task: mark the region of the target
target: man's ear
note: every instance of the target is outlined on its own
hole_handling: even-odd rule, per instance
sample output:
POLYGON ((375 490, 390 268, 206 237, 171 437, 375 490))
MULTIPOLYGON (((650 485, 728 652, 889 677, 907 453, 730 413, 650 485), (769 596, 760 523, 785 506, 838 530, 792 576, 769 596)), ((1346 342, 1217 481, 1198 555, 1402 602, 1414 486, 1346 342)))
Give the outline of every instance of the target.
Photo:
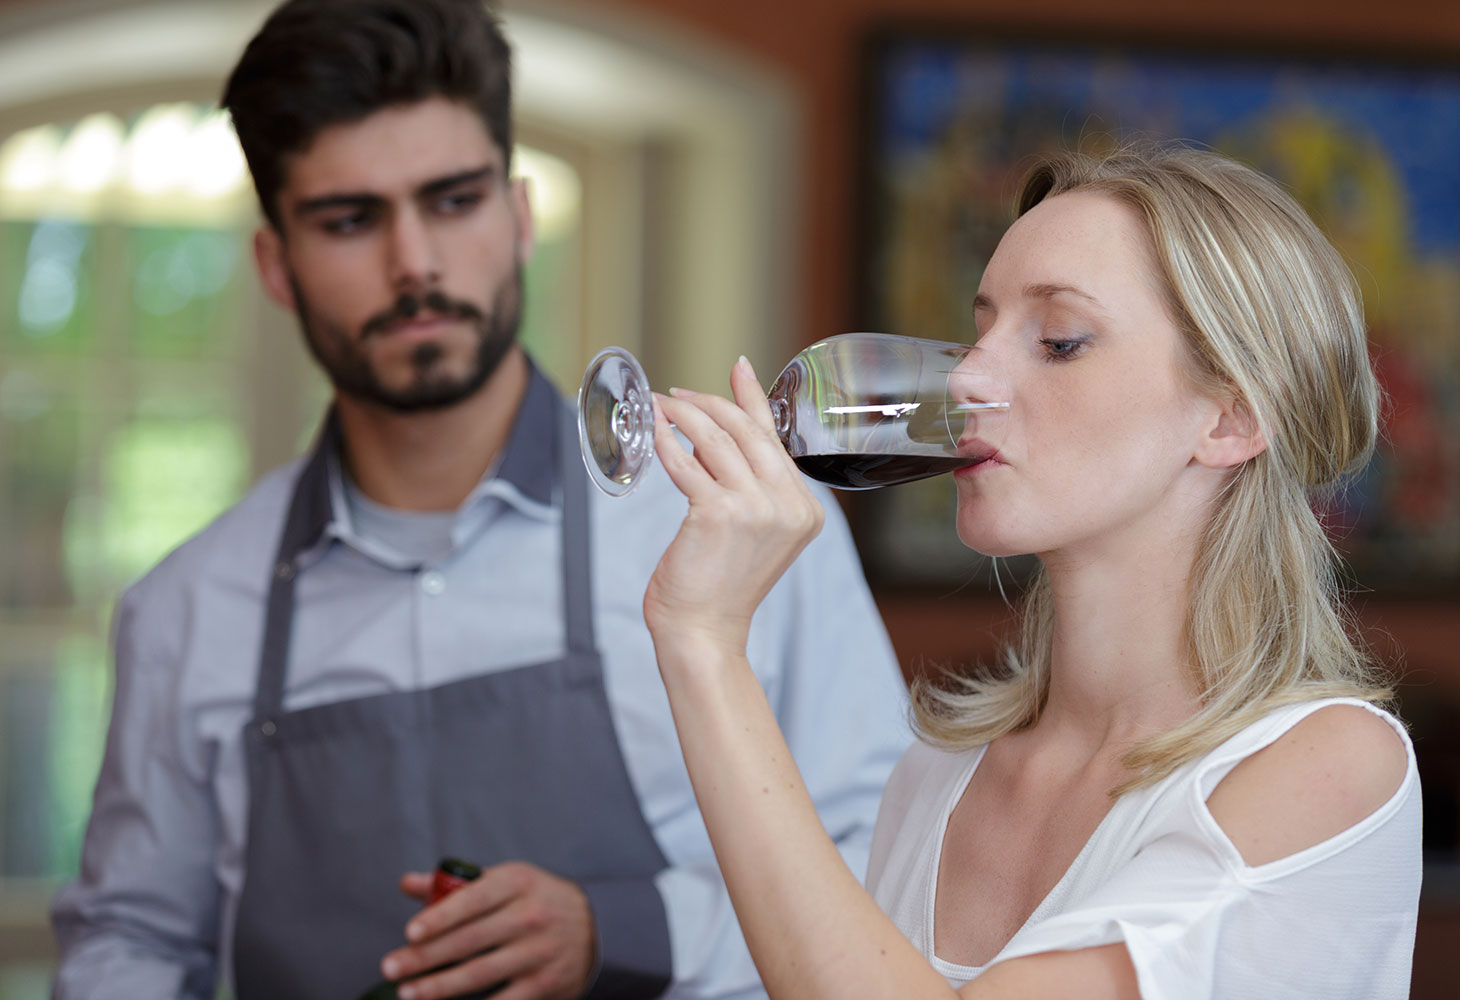
POLYGON ((266 292, 276 303, 291 311, 297 311, 297 304, 290 279, 290 273, 286 259, 283 239, 274 227, 265 225, 254 233, 253 247, 256 265, 266 292))
POLYGON ((535 225, 531 205, 531 181, 525 177, 518 177, 511 180, 511 203, 516 227, 518 262, 524 264, 531 258, 535 245, 535 225))
POLYGON ((1199 464, 1214 469, 1231 468, 1242 464, 1264 451, 1268 446, 1254 414, 1245 403, 1233 397, 1227 397, 1214 405, 1212 419, 1208 422, 1204 435, 1198 443, 1194 457, 1199 464))

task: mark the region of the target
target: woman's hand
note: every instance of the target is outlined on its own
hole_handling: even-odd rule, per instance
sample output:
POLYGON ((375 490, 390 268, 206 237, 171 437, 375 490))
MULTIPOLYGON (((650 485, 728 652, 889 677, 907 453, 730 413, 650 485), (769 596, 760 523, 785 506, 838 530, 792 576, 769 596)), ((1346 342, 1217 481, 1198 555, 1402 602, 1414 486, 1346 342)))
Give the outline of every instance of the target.
POLYGON ((771 587, 823 525, 824 511, 778 440, 766 398, 747 360, 740 358, 729 377, 735 400, 674 389, 672 398, 656 396, 655 446, 668 476, 689 499, 690 509, 675 539, 663 555, 647 589, 644 601, 645 618, 658 648, 677 641, 686 652, 704 641, 743 655, 752 614, 771 587), (692 456, 675 437, 671 421, 695 447, 692 456))

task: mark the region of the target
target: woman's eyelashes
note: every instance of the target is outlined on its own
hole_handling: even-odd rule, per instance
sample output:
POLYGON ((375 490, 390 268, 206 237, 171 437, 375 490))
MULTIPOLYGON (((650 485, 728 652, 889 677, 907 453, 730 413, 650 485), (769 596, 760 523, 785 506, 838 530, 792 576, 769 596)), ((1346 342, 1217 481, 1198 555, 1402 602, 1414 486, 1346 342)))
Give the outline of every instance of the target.
POLYGON ((1038 339, 1043 358, 1047 361, 1056 363, 1067 361, 1079 356, 1085 350, 1090 337, 1083 335, 1076 336, 1066 335, 1047 335, 1038 339))

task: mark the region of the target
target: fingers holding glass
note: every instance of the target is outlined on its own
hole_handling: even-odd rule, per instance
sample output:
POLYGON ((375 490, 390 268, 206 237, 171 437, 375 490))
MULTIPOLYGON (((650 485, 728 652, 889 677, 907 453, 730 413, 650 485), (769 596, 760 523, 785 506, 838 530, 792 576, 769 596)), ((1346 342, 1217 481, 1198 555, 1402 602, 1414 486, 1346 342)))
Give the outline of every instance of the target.
POLYGON ((685 448, 675 433, 673 420, 665 407, 675 407, 676 401, 655 392, 652 399, 655 421, 653 435, 657 452, 668 476, 678 489, 692 500, 715 487, 715 479, 703 466, 700 461, 685 448))
POLYGON ((746 491, 761 487, 777 487, 786 482, 799 483, 800 479, 769 427, 768 409, 763 396, 742 387, 742 397, 749 399, 751 407, 766 412, 765 416, 748 412, 735 402, 715 395, 673 389, 671 399, 658 398, 662 409, 693 446, 695 459, 723 486, 731 490, 746 491))
POLYGON ((715 483, 733 489, 753 479, 753 475, 734 437, 704 408, 717 397, 697 398, 698 394, 683 389, 672 389, 669 396, 657 396, 656 401, 665 416, 691 444, 693 459, 715 483))

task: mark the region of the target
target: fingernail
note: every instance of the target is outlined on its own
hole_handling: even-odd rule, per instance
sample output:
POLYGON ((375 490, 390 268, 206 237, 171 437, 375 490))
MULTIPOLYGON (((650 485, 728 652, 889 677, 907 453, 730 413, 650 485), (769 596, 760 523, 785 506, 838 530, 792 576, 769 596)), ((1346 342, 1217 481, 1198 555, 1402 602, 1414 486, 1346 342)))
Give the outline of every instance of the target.
POLYGON ((397 996, 402 1000, 414 1000, 417 995, 417 989, 410 985, 402 985, 397 987, 397 996))
POLYGON ((753 373, 753 369, 749 360, 743 353, 738 359, 737 364, 743 368, 747 373, 753 373))
POLYGON ((399 962, 395 959, 386 959, 382 964, 382 972, 385 978, 389 980, 394 980, 398 978, 401 971, 399 962))
POLYGON ((668 390, 670 395, 677 398, 693 396, 696 394, 693 390, 677 387, 672 387, 668 390))
POLYGON ((409 940, 414 942, 424 936, 425 928, 421 925, 417 923, 409 923, 406 929, 406 935, 409 940))

